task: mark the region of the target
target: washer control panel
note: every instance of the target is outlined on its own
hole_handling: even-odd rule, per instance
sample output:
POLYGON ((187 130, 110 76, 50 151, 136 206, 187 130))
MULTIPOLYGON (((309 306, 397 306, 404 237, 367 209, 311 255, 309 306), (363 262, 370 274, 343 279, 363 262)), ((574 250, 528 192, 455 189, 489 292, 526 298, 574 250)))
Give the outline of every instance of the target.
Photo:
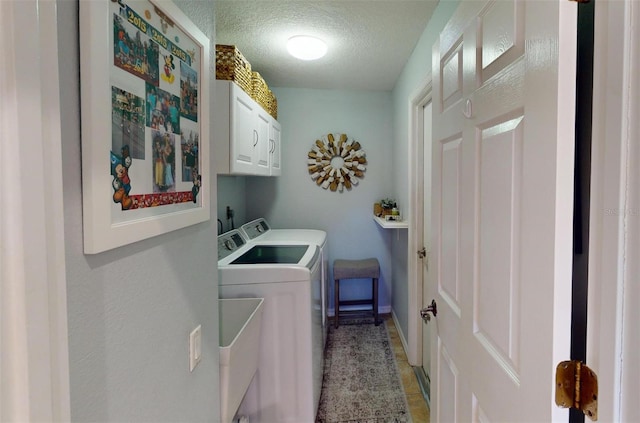
POLYGON ((232 230, 218 236, 218 261, 226 257, 246 244, 247 242, 239 230, 232 230))
POLYGON ((260 218, 255 220, 254 220, 245 224, 241 226, 241 229, 245 235, 247 239, 252 240, 256 238, 270 230, 270 228, 268 224, 264 218, 260 218))

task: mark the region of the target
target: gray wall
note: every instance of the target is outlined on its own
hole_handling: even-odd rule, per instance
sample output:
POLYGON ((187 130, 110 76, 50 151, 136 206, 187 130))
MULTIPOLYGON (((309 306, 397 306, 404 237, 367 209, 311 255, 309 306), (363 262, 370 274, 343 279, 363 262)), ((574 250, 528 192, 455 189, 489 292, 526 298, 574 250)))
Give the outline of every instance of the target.
POLYGON ((237 229, 243 224, 247 222, 246 213, 247 206, 246 201, 246 176, 219 175, 217 178, 217 191, 218 195, 217 216, 222 223, 222 232, 226 232, 234 228, 237 229), (234 214, 233 219, 227 219, 226 209, 228 205, 233 210, 234 214))
MULTIPOLYGON (((393 91, 394 134, 393 163, 393 190, 398 200, 399 207, 407 212, 403 214, 408 218, 409 195, 408 188, 408 170, 409 120, 410 113, 409 102, 424 82, 427 75, 431 73, 431 61, 432 47, 442 29, 457 7, 459 0, 441 0, 407 63, 393 91)), ((392 296, 393 300, 392 307, 400 324, 400 329, 406 340, 408 332, 408 284, 407 254, 415 252, 407 252, 408 232, 404 230, 397 235, 393 237, 391 249, 393 258, 392 277, 394 281, 392 296)))
MULTIPOLYGON (((330 251, 329 264, 336 258, 353 259, 371 257, 377 257, 380 261, 382 273, 380 284, 380 306, 390 308, 392 286, 389 231, 381 229, 373 220, 373 203, 380 199, 391 195, 392 115, 390 92, 370 92, 277 88, 272 88, 278 100, 278 115, 282 128, 282 176, 273 178, 259 177, 247 177, 247 220, 263 216, 276 228, 315 228, 327 231, 330 251), (307 171, 307 154, 316 139, 330 133, 345 133, 359 142, 366 153, 368 163, 364 178, 350 190, 332 192, 316 185, 307 171)), ((370 281, 362 280, 346 285, 341 291, 341 299, 370 298, 370 281)))
MULTIPOLYGON (((219 421, 218 354, 218 323, 216 254, 215 194, 216 178, 211 176, 207 182, 213 189, 213 213, 210 221, 96 255, 84 255, 82 243, 82 215, 78 33, 78 1, 58 0, 58 21, 60 82, 62 114, 64 223, 66 244, 71 406, 71 421, 219 421), (203 360, 192 374, 188 367, 188 335, 199 324, 203 325, 203 360)), ((213 1, 178 1, 178 5, 211 40, 212 52, 214 28, 213 1)))

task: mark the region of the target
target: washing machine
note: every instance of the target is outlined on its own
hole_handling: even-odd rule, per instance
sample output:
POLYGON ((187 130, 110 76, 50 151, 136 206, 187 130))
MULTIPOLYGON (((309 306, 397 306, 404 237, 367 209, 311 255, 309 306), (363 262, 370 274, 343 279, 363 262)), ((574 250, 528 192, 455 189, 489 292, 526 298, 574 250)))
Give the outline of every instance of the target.
POLYGON ((233 230, 218 237, 219 298, 259 297, 264 299, 258 368, 238 411, 238 415, 246 415, 251 422, 261 423, 286 422, 297 423, 314 422, 320 397, 324 362, 323 351, 324 347, 321 308, 316 306, 322 291, 322 258, 319 246, 310 242, 278 240, 248 240, 240 230, 233 230))
POLYGON ((240 230, 243 234, 245 238, 253 242, 267 243, 270 242, 303 242, 317 245, 320 249, 320 253, 322 258, 322 280, 320 296, 320 302, 316 303, 316 307, 320 307, 320 311, 322 316, 323 336, 323 347, 326 343, 329 324, 328 319, 328 290, 329 286, 328 275, 328 265, 329 255, 326 232, 322 230, 308 229, 273 229, 264 218, 258 218, 241 226, 240 230))

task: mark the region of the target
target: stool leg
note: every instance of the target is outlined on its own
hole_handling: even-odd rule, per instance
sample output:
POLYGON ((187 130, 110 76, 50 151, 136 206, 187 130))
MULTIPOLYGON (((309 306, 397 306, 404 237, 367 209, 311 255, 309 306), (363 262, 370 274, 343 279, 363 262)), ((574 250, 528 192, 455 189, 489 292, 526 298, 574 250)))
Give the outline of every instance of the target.
POLYGON ((338 328, 339 324, 339 281, 337 278, 334 282, 334 307, 335 311, 334 316, 334 324, 336 329, 338 328))
POLYGON ((377 327, 380 323, 378 317, 378 278, 373 278, 373 304, 374 322, 377 327))

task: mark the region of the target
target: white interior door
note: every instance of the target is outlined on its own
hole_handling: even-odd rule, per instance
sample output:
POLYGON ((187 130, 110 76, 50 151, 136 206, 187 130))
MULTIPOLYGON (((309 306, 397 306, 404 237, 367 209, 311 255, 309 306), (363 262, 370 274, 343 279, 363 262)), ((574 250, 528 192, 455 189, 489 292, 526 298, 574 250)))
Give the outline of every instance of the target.
POLYGON ((568 412, 554 406, 555 365, 569 357, 570 312, 571 291, 576 4, 562 0, 542 1, 502 0, 463 2, 433 48, 433 228, 431 269, 438 315, 431 328, 432 419, 437 422, 460 421, 566 421, 568 412))
MULTIPOLYGON (((428 305, 433 297, 433 291, 430 286, 429 261, 431 253, 431 170, 432 144, 432 103, 430 102, 423 107, 423 161, 425 170, 423 176, 424 181, 423 190, 423 241, 426 255, 422 261, 422 281, 423 287, 422 291, 423 295, 422 302, 424 308, 428 305)), ((431 325, 422 324, 422 366, 430 386, 431 346, 431 325)))

